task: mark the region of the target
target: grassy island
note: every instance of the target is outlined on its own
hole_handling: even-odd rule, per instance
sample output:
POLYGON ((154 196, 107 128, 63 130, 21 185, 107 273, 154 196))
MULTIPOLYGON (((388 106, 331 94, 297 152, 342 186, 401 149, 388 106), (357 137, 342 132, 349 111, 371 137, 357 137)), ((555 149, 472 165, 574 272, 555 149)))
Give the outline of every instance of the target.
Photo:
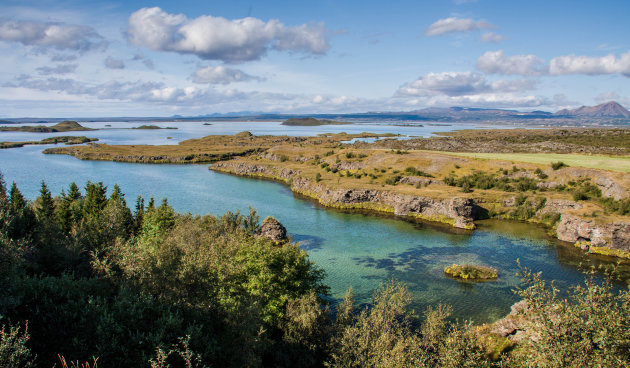
POLYGON ((169 129, 179 129, 175 127, 160 127, 156 125, 142 125, 140 126, 131 128, 131 129, 148 130, 169 129))
POLYGON ((470 265, 468 264, 464 265, 452 264, 454 265, 445 267, 444 272, 446 275, 457 279, 468 281, 482 281, 493 280, 498 277, 498 272, 495 268, 483 266, 475 265, 470 265))
POLYGON ((43 145, 63 143, 67 145, 74 145, 98 141, 98 138, 90 138, 83 136, 58 136, 48 138, 38 141, 7 142, 0 142, 0 149, 13 148, 17 148, 22 147, 26 145, 43 145))
POLYGON ((318 119, 310 117, 305 118, 291 118, 283 122, 282 125, 293 126, 310 126, 333 125, 346 125, 352 123, 345 122, 341 122, 332 120, 324 119, 318 119))
POLYGON ((37 133, 53 133, 57 132, 80 131, 91 131, 95 129, 85 127, 81 125, 75 121, 63 121, 59 123, 51 126, 36 125, 38 126, 24 126, 10 127, 6 126, 0 127, 0 131, 17 131, 37 133))

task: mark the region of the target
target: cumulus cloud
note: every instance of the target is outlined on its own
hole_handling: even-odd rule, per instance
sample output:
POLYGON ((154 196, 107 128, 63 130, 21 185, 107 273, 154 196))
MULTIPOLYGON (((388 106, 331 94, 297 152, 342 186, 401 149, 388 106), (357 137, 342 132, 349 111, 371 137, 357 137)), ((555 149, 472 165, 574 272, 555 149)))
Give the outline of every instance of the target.
POLYGON ((232 83, 253 80, 260 80, 260 78, 250 75, 240 70, 236 69, 228 68, 224 66, 208 66, 198 69, 192 76, 193 82, 203 84, 219 84, 226 85, 232 83))
POLYGON ((0 20, 0 41, 15 42, 28 46, 34 46, 44 48, 52 48, 58 50, 69 50, 83 52, 94 49, 102 48, 107 45, 102 36, 97 33, 93 28, 86 26, 68 24, 51 22, 42 22, 18 20, 5 20, 0 20))
POLYGON ((78 64, 60 64, 54 67, 49 67, 45 66, 36 68, 36 69, 40 75, 59 75, 72 73, 76 71, 78 64))
POLYGON ((553 75, 578 74, 596 75, 609 74, 614 74, 618 73, 630 78, 630 51, 629 51, 617 57, 613 53, 603 57, 594 57, 570 55, 553 58, 549 64, 549 72, 553 75))
POLYGON ((547 73, 547 66, 545 65, 545 61, 533 55, 524 55, 506 56, 502 50, 497 51, 488 51, 477 60, 477 69, 489 74, 517 75, 532 76, 539 76, 547 73))
POLYGON ((493 32, 484 32, 481 37, 481 41, 488 43, 497 43, 502 41, 506 38, 499 34, 497 34, 493 32))
POLYGON ((116 59, 110 56, 109 56, 105 59, 104 63, 105 67, 109 68, 110 69, 124 69, 125 65, 123 61, 118 59, 116 59))
POLYGON ((259 59, 270 49, 303 52, 314 54, 323 54, 330 48, 326 35, 326 27, 322 24, 316 24, 287 27, 277 20, 264 21, 251 17, 232 20, 206 15, 191 19, 182 14, 170 14, 157 7, 139 9, 129 17, 127 34, 129 41, 134 45, 147 47, 153 50, 178 52, 184 54, 193 54, 207 60, 220 60, 226 62, 239 62, 259 59))
POLYGON ((534 55, 519 55, 509 56, 505 55, 503 50, 487 52, 477 60, 477 69, 488 74, 519 75, 528 76, 557 75, 579 74, 592 75, 621 74, 630 78, 630 51, 620 55, 619 57, 613 54, 601 57, 595 57, 571 55, 556 57, 552 59, 548 63, 544 60, 534 55))
POLYGON ((477 30, 495 28, 495 26, 485 21, 475 21, 475 19, 450 17, 449 18, 441 19, 432 24, 426 31, 425 34, 430 37, 457 32, 465 32, 477 30))
POLYGON ((483 74, 470 72, 444 72, 442 73, 430 73, 410 83, 408 83, 400 87, 396 94, 401 97, 443 95, 450 96, 468 96, 489 93, 495 93, 516 92, 535 88, 535 82, 529 79, 509 80, 501 80, 488 82, 483 74))
POLYGON ((13 81, 0 85, 7 88, 23 88, 46 92, 55 92, 69 95, 90 97, 102 100, 120 101, 157 104, 168 106, 197 106, 205 108, 229 103, 242 109, 251 109, 253 105, 262 108, 269 106, 276 106, 305 97, 300 95, 260 92, 256 91, 244 92, 232 89, 226 90, 219 90, 212 88, 199 88, 195 86, 180 87, 170 86, 160 82, 130 81, 110 81, 103 83, 89 83, 69 78, 59 78, 55 77, 43 78, 37 78, 26 75, 19 75, 13 81))

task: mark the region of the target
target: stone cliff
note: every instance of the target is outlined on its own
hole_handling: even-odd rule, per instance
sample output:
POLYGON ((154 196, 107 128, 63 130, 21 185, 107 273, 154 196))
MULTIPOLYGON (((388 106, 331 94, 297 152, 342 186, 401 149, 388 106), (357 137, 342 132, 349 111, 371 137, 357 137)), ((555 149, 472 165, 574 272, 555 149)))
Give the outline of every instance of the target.
POLYGON ((383 212, 392 213, 399 216, 409 216, 421 219, 449 224, 457 228, 471 229, 475 227, 474 222, 477 206, 472 200, 465 198, 436 199, 425 197, 401 194, 390 191, 380 190, 332 189, 301 176, 296 172, 290 169, 277 169, 264 165, 224 162, 220 162, 212 166, 212 170, 246 176, 254 176, 283 181, 289 184, 294 192, 304 195, 317 200, 321 204, 329 207, 351 209, 368 209, 383 212))

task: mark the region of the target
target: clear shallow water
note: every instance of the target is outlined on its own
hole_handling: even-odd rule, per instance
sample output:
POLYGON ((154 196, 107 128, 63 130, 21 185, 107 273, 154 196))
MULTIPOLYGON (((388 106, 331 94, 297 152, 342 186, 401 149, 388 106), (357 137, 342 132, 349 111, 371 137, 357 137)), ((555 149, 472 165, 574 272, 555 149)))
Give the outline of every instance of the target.
MULTIPOLYGON (((518 300, 511 290, 519 285, 517 257, 525 267, 542 272, 546 278, 555 280, 563 289, 584 279, 576 267, 579 262, 596 262, 574 248, 561 246, 545 235, 542 229, 528 224, 485 221, 480 222, 479 230, 467 232, 380 216, 325 210, 311 201, 294 197, 286 186, 272 182, 243 178, 211 172, 206 165, 159 165, 85 161, 62 155, 42 155, 40 145, 0 151, 0 170, 9 184, 14 180, 30 200, 38 195, 41 179, 45 180, 54 195, 73 181, 82 186, 88 181, 101 181, 110 188, 117 182, 126 195, 129 206, 133 206, 137 195, 159 199, 166 197, 177 211, 198 214, 221 214, 229 210, 247 212, 249 206, 255 208, 262 217, 275 216, 286 226, 294 241, 299 241, 315 263, 327 272, 327 282, 334 297, 340 298, 351 284, 359 302, 368 302, 372 292, 380 283, 392 278, 407 282, 417 311, 422 311, 426 306, 441 303, 451 304, 458 318, 472 318, 479 322, 492 320, 507 314, 510 305, 518 300), (447 264, 468 262, 481 263, 500 269, 500 278, 495 282, 464 284, 444 277, 443 269, 447 264)), ((126 140, 146 140, 145 131, 125 131, 126 140)), ((231 131, 251 130, 240 125, 231 131)))

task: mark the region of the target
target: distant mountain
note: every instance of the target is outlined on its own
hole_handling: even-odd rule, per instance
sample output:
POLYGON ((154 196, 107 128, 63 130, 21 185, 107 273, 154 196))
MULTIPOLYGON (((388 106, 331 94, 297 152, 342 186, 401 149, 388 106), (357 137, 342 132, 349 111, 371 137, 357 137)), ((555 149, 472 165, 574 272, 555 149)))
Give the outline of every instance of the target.
POLYGON ((560 116, 590 117, 607 118, 615 117, 622 118, 630 118, 630 112, 625 108, 616 102, 612 101, 595 106, 583 106, 579 108, 570 110, 568 109, 564 109, 557 112, 553 115, 560 116))

